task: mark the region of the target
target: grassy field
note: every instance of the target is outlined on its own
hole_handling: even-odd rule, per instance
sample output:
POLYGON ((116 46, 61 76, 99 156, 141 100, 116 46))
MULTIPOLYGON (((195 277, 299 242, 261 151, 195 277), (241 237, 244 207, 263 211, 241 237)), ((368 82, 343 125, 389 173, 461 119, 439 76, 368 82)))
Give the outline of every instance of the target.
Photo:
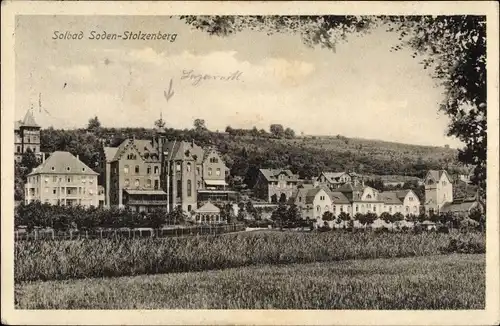
POLYGON ((178 238, 120 239, 104 239, 65 241, 23 241, 15 243, 15 259, 14 270, 15 282, 59 280, 79 278, 122 276, 212 270, 264 264, 284 264, 383 258, 405 257, 434 255, 446 252, 452 238, 460 237, 463 241, 465 250, 459 252, 472 253, 484 253, 485 240, 483 235, 474 233, 457 235, 434 233, 413 234, 409 233, 339 232, 316 233, 270 232, 229 234, 220 236, 209 236, 178 238))
POLYGON ((448 255, 405 258, 358 260, 286 265, 270 265, 250 266, 224 270, 113 278, 103 278, 63 281, 33 282, 16 285, 15 294, 16 308, 25 309, 245 309, 435 309, 484 309, 485 295, 485 255, 452 254, 448 255))

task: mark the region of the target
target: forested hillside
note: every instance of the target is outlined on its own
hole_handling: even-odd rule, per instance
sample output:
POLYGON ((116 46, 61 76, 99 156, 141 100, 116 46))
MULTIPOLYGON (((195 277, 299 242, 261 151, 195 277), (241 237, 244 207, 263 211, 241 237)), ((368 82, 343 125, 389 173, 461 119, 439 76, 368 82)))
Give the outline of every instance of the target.
MULTIPOLYGON (((254 173, 259 168, 288 168, 299 174, 302 179, 316 176, 322 171, 339 171, 352 170, 365 174, 388 175, 405 175, 423 177, 428 169, 453 168, 457 165, 457 151, 453 149, 402 144, 371 140, 348 138, 342 136, 330 137, 278 137, 262 130, 255 133, 236 133, 232 128, 230 133, 212 132, 202 128, 180 130, 166 129, 167 138, 175 138, 189 141, 193 140, 202 146, 211 145, 217 147, 224 157, 232 175, 246 177, 250 187, 254 173)), ((41 132, 41 150, 48 153, 57 150, 69 151, 80 156, 82 161, 99 172, 99 160, 103 154, 102 146, 117 146, 125 139, 135 137, 139 139, 151 139, 155 133, 153 129, 137 128, 98 128, 91 129, 65 130, 46 129, 41 132)))

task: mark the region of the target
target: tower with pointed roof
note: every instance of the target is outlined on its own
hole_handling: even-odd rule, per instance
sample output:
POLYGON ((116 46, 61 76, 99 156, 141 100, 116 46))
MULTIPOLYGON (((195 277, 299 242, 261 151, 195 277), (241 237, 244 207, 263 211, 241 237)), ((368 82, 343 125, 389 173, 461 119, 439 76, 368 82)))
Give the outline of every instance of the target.
POLYGON ((446 204, 453 202, 453 185, 450 178, 448 174, 445 170, 429 170, 425 178, 425 200, 424 204, 425 206, 425 210, 427 214, 439 214, 442 207, 446 204))
POLYGON ((15 160, 19 162, 22 158, 22 154, 30 150, 36 154, 36 155, 40 155, 40 131, 41 127, 37 124, 35 120, 31 109, 26 112, 23 120, 15 121, 15 126, 14 130, 15 138, 14 143, 15 156, 15 160))

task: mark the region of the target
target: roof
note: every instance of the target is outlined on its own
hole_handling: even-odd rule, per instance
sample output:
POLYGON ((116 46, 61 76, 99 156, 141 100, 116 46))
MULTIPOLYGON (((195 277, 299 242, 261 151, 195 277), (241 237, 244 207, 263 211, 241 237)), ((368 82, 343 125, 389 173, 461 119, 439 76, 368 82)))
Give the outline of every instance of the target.
POLYGON ((224 186, 228 184, 224 181, 226 180, 220 180, 222 179, 216 180, 208 180, 206 179, 204 180, 205 184, 206 184, 210 186, 211 185, 215 185, 224 186))
POLYGON ((427 174, 426 179, 430 176, 436 181, 439 181, 443 174, 446 174, 447 177, 450 181, 450 178, 448 174, 445 170, 429 170, 427 174))
POLYGON ((168 152, 167 156, 167 160, 180 160, 191 159, 196 161, 196 163, 201 164, 203 161, 204 154, 204 150, 193 142, 191 142, 172 140, 174 141, 167 141, 163 146, 163 151, 168 152))
POLYGON ((260 169, 260 172, 263 174, 267 181, 279 181, 278 176, 283 173, 287 176, 286 180, 289 181, 298 181, 298 176, 292 173, 290 170, 286 169, 260 169))
POLYGON ((357 185, 355 186, 349 183, 348 183, 346 184, 345 184, 336 189, 336 191, 343 192, 343 193, 348 192, 358 191, 361 192, 364 190, 365 186, 359 185, 357 185))
POLYGON ((350 204, 350 202, 348 198, 341 192, 339 192, 335 191, 330 194, 330 198, 331 198, 333 203, 336 204, 350 204))
POLYGON ((402 190, 396 191, 396 194, 398 198, 402 201, 404 200, 404 199, 411 190, 409 189, 406 189, 402 190))
POLYGON ((159 156, 158 151, 154 148, 152 144, 149 140, 132 139, 125 140, 118 146, 114 156, 110 161, 115 161, 120 159, 124 152, 130 147, 135 148, 139 154, 144 160, 148 161, 152 161, 159 162, 159 156), (155 154, 157 156, 155 158, 151 157, 151 154, 155 154))
POLYGON ((379 193, 379 198, 386 204, 402 204, 402 201, 401 201, 399 196, 398 196, 397 192, 393 191, 387 191, 379 193))
POLYGON ((15 130, 19 130, 21 127, 25 127, 40 128, 40 127, 36 122, 33 115, 31 110, 28 110, 25 115, 24 119, 22 120, 16 120, 14 123, 14 128, 15 130))
POLYGON ((207 202, 201 207, 196 210, 197 213, 220 213, 220 209, 216 206, 210 202, 207 202))
POLYGON ((162 190, 138 190, 124 189, 128 194, 139 195, 139 194, 148 195, 168 195, 162 190))
POLYGON ((337 183, 338 181, 337 179, 341 177, 341 176, 347 174, 344 172, 323 172, 322 175, 324 175, 327 180, 331 183, 337 183))
POLYGON ((445 212, 458 213, 463 212, 467 212, 477 204, 477 200, 467 200, 469 201, 464 201, 449 203, 444 204, 440 210, 440 212, 447 213, 445 212))
POLYGON ((118 147, 104 147, 104 151, 105 157, 106 162, 110 162, 113 161, 118 150, 118 147))
POLYGON ((305 199, 305 203, 308 204, 312 204, 314 200, 314 199, 319 192, 323 190, 327 195, 331 197, 330 195, 330 191, 328 189, 321 187, 316 187, 312 188, 308 187, 306 188, 301 188, 297 189, 292 196, 294 200, 298 197, 304 197, 305 199))
POLYGON ((29 175, 42 174, 62 174, 85 175, 98 175, 98 174, 70 153, 62 151, 56 151, 49 156, 43 163, 34 169, 29 175))
POLYGON ((22 127, 33 127, 40 128, 40 127, 36 122, 33 115, 31 110, 28 110, 22 122, 22 127))

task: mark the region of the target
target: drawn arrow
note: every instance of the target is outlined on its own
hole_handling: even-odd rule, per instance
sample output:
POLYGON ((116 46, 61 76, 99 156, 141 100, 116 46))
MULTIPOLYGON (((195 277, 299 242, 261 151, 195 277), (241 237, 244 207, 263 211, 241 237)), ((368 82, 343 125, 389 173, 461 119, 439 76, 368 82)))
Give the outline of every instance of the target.
POLYGON ((173 81, 171 78, 168 91, 169 92, 165 91, 164 90, 164 95, 167 101, 167 103, 174 94, 173 87, 173 81))

